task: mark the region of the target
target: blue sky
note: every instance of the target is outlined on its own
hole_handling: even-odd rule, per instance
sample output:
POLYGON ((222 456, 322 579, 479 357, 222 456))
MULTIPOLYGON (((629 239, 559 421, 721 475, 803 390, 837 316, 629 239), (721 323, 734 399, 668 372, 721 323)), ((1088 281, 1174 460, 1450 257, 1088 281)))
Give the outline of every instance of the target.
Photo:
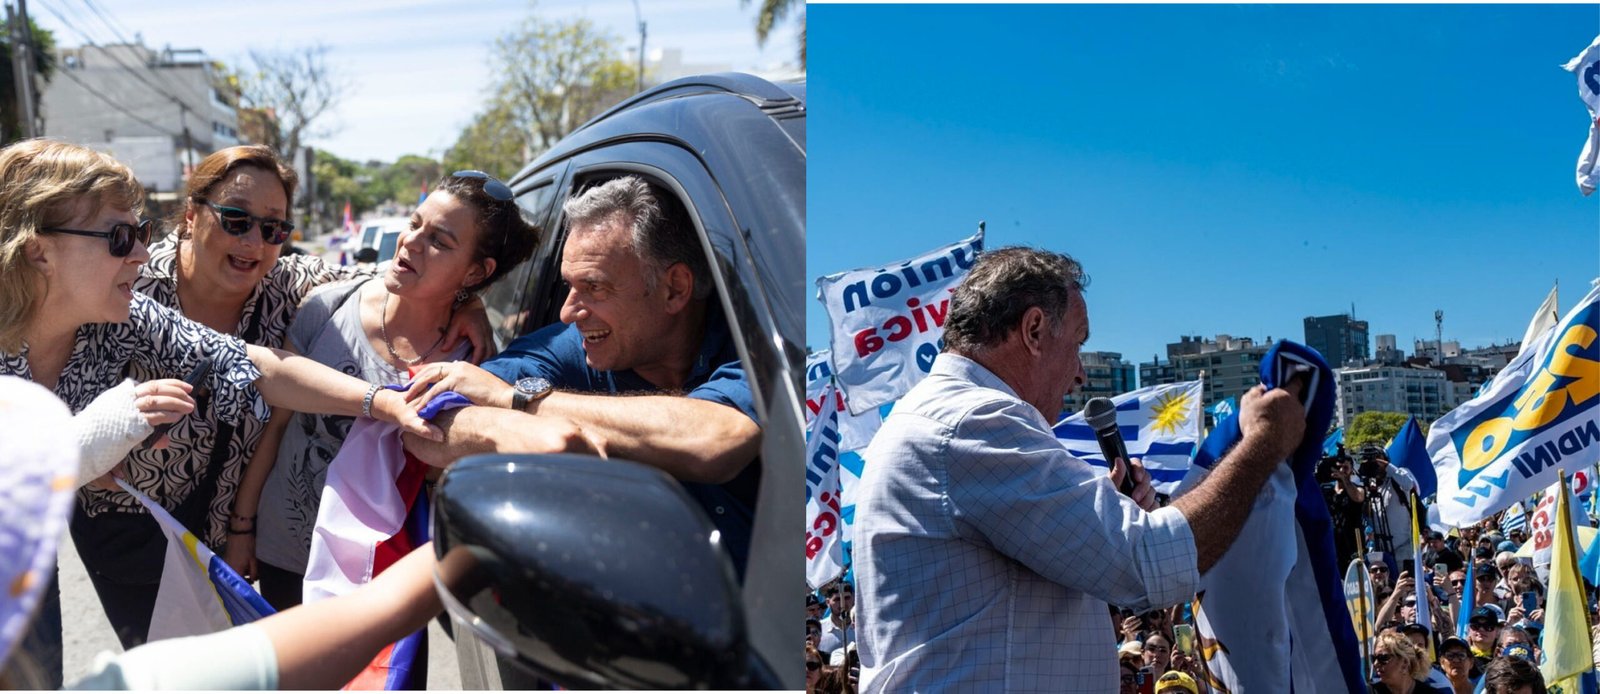
MULTIPOLYGON (((1559 279, 1563 314, 1600 274, 1600 195, 1584 199, 1573 182, 1588 119, 1573 76, 1560 68, 1600 34, 1597 6, 814 6, 810 8, 808 275, 813 276, 895 261, 965 237, 986 219, 989 247, 1023 243, 1071 253, 1089 272, 1090 350, 1121 352, 1128 361, 1146 361, 1184 334, 1303 339, 1303 317, 1354 311, 1377 334, 1392 333, 1408 353, 1413 338, 1432 338, 1434 309, 1444 310, 1444 336, 1470 346, 1519 339, 1536 307, 1559 279)), ((828 347, 826 316, 809 289, 807 339, 817 349, 828 347)))
MULTIPOLYGON (((550 20, 585 18, 619 39, 622 47, 637 49, 638 31, 633 0, 495 0, 463 3, 444 0, 278 0, 250 3, 197 3, 180 0, 56 0, 29 6, 29 15, 40 25, 55 32, 60 47, 119 42, 118 36, 89 9, 100 8, 122 36, 132 40, 136 32, 149 47, 201 48, 211 57, 236 66, 246 64, 249 50, 285 49, 319 42, 330 48, 329 59, 354 85, 331 118, 342 126, 333 136, 310 143, 347 159, 392 161, 405 153, 440 156, 485 101, 492 41, 535 11, 550 20)), ((647 24, 646 55, 654 58, 660 49, 681 49, 683 62, 749 72, 779 71, 784 64, 796 64, 796 26, 792 19, 777 26, 764 46, 757 46, 753 27, 758 3, 741 4, 740 0, 637 0, 638 11, 647 24)))

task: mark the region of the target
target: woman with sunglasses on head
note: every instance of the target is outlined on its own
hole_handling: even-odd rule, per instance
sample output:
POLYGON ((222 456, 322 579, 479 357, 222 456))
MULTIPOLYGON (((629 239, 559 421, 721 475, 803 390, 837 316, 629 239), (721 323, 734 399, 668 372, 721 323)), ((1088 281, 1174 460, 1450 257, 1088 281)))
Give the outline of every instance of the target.
MULTIPOLYGON (((377 383, 404 383, 420 365, 463 359, 465 345, 453 351, 442 346, 442 329, 468 300, 529 258, 540 233, 523 219, 510 191, 503 183, 478 171, 462 171, 439 180, 411 218, 409 228, 400 237, 393 263, 378 278, 335 284, 310 295, 289 330, 287 348, 333 368, 377 383)), ((355 421, 350 417, 294 413, 292 417, 274 417, 250 465, 250 470, 269 469, 257 515, 256 561, 263 597, 278 610, 300 604, 314 528, 329 467, 355 421)))
MULTIPOLYGON (((199 325, 132 289, 141 265, 147 263, 151 225, 138 220, 144 192, 129 169, 104 154, 66 143, 31 139, 0 150, 0 374, 14 375, 49 386, 78 416, 96 416, 94 453, 95 467, 81 476, 94 479, 152 433, 151 425, 190 421, 191 410, 229 425, 253 417, 266 419, 269 403, 313 411, 368 414, 434 438, 438 430, 421 421, 403 397, 281 351, 252 346, 199 325), (206 358, 213 364, 206 376, 196 375, 197 388, 171 380, 189 373, 206 358)), ((110 620, 125 648, 146 640, 166 540, 147 513, 123 511, 138 504, 104 478, 82 490, 71 532, 110 620)), ((175 498, 174 490, 191 489, 197 469, 154 474, 124 460, 125 480, 151 496, 175 498)), ((178 428, 162 439, 180 443, 178 428)), ((42 635, 59 643, 59 634, 42 635)))
MULTIPOLYGON (((276 349, 284 346, 287 329, 303 299, 317 287, 342 280, 371 276, 372 271, 328 263, 310 254, 279 256, 295 228, 289 220, 298 176, 267 147, 256 145, 225 148, 203 159, 188 180, 184 206, 170 219, 174 233, 153 246, 134 289, 220 333, 235 336, 247 343, 276 349)), ((132 476, 161 482, 153 498, 170 510, 247 580, 254 580, 254 516, 266 471, 246 467, 265 429, 265 421, 250 416, 230 425, 211 414, 185 418, 176 427, 167 450, 134 452, 132 476)), ((463 333, 476 345, 473 356, 482 357, 493 351, 492 333, 480 303, 460 312, 443 339, 453 347, 463 333)), ((125 496, 96 493, 87 506, 90 517, 109 512, 138 513, 125 496)))

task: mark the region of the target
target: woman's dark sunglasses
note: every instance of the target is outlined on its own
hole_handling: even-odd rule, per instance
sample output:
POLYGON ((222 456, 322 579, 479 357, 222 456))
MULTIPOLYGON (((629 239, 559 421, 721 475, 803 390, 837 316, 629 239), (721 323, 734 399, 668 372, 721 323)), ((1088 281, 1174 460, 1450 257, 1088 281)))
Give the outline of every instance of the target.
POLYGON ((136 224, 119 223, 113 226, 110 231, 89 231, 52 227, 40 229, 44 233, 60 233, 109 239, 110 255, 114 257, 127 257, 132 251, 136 241, 148 245, 152 236, 154 225, 153 220, 146 220, 136 224))
POLYGON ((270 245, 279 245, 287 241, 294 228, 294 224, 287 220, 255 216, 240 208, 223 206, 207 201, 203 201, 217 213, 222 230, 233 236, 242 236, 248 233, 253 225, 259 224, 263 240, 270 245))
POLYGON ((504 183, 482 171, 474 170, 461 170, 453 173, 451 177, 483 180, 482 188, 484 192, 496 201, 505 202, 513 199, 513 193, 504 183))
POLYGON ((814 660, 806 660, 806 666, 808 670, 813 671, 819 670, 821 667, 821 662, 814 660))
POLYGON ((1377 653, 1372 656, 1374 664, 1381 665, 1385 664, 1391 660, 1394 656, 1388 653, 1377 653))

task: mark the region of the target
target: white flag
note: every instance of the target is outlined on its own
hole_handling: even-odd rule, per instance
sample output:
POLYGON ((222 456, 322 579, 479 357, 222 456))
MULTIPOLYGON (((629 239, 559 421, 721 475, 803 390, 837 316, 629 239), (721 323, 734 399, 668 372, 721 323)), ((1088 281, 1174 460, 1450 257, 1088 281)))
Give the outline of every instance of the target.
POLYGON ((1537 310, 1531 320, 1520 345, 1519 352, 1525 351, 1546 331, 1555 326, 1559 318, 1558 307, 1558 286, 1553 286, 1551 291, 1537 310))
MULTIPOLYGON (((839 452, 838 414, 834 408, 826 408, 815 420, 807 436, 806 463, 807 502, 806 507, 806 572, 808 584, 815 590, 844 574, 843 560, 839 452)), ((831 401, 833 389, 830 385, 823 393, 831 401)))
POLYGON ((823 392, 832 382, 831 350, 824 350, 807 356, 806 423, 808 429, 823 409, 828 406, 837 411, 841 440, 839 445, 841 451, 857 451, 865 449, 883 423, 882 407, 872 408, 859 415, 850 414, 847 410, 845 393, 835 389, 830 400, 824 401, 823 392))
POLYGON ((1475 523, 1553 483, 1557 467, 1575 468, 1592 464, 1600 452, 1600 335, 1600 290, 1597 286, 1551 330, 1547 331, 1503 369, 1480 395, 1435 421, 1427 440, 1428 453, 1438 473, 1438 506, 1442 522, 1454 528, 1475 523))
POLYGON ((914 258, 879 268, 864 268, 818 278, 818 299, 825 305, 831 324, 832 360, 836 381, 845 394, 850 412, 859 415, 902 396, 928 373, 936 356, 942 350, 944 322, 948 314, 950 294, 971 268, 983 246, 983 230, 973 236, 914 258))
POLYGON ((1588 107, 1590 119, 1589 135, 1577 165, 1576 180, 1584 195, 1592 194, 1600 180, 1600 171, 1596 171, 1596 160, 1600 153, 1600 144, 1598 140, 1595 119, 1600 110, 1600 37, 1598 37, 1587 48, 1562 67, 1577 76, 1579 96, 1588 107))
MULTIPOLYGON (((1189 470, 1194 449, 1200 439, 1201 419, 1201 381, 1151 386, 1113 397, 1117 419, 1129 456, 1139 458, 1151 476, 1153 488, 1160 493, 1172 495, 1189 470)), ((1109 465, 1100 450, 1094 432, 1079 411, 1053 427, 1057 437, 1073 455, 1102 469, 1109 475, 1109 465)))

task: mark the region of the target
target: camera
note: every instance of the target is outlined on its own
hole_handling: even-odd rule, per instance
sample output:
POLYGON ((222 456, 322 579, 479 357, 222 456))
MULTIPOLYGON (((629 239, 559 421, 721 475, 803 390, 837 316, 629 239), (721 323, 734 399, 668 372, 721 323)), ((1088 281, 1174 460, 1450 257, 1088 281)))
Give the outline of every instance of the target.
POLYGON ((1340 464, 1348 465, 1352 462, 1350 458, 1345 452, 1343 445, 1339 444, 1335 454, 1323 457, 1315 469, 1315 478, 1319 484, 1326 485, 1333 483, 1336 479, 1334 475, 1335 469, 1340 464))
POLYGON ((1380 447, 1374 444, 1367 444, 1361 448, 1361 462, 1356 473, 1369 483, 1373 483, 1387 473, 1388 458, 1386 452, 1380 447))

